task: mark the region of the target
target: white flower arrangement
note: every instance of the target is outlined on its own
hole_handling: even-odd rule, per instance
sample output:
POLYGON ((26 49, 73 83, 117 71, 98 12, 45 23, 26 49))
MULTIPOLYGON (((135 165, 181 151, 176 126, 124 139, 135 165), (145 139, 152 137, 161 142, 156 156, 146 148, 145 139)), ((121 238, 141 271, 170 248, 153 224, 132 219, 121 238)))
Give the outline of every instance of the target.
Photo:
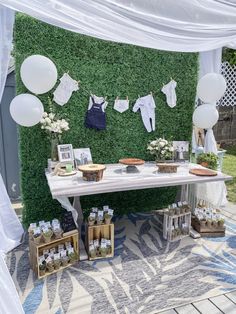
POLYGON ((154 155, 156 160, 171 160, 173 157, 173 152, 174 150, 173 145, 171 141, 168 141, 162 138, 160 138, 150 142, 147 147, 148 152, 152 155, 154 155))
POLYGON ((40 122, 41 124, 41 129, 43 129, 50 133, 58 134, 58 135, 63 133, 64 131, 68 131, 69 129, 69 123, 64 119, 57 119, 55 118, 55 114, 50 112, 51 113, 44 112, 43 115, 43 117, 40 122))

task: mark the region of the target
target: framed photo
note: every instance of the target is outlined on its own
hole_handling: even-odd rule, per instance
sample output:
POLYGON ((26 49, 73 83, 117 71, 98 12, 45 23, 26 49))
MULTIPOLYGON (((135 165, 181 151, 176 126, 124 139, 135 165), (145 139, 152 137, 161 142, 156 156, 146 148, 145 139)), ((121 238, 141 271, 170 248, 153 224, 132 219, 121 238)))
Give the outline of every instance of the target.
POLYGON ((173 141, 174 155, 174 160, 180 162, 189 161, 189 142, 187 141, 173 141))
POLYGON ((80 148, 78 149, 74 149, 74 156, 76 167, 81 166, 79 165, 84 165, 93 163, 92 160, 92 158, 90 148, 80 148))
POLYGON ((62 163, 73 163, 74 161, 73 149, 72 144, 64 144, 62 145, 58 145, 58 153, 59 161, 62 163))

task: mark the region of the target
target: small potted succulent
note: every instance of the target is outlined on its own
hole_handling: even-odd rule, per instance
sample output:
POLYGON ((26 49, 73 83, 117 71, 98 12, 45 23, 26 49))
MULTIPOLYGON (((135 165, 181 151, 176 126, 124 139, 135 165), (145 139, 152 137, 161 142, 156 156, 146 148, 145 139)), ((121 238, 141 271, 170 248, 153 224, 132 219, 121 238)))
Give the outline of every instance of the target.
POLYGON ((64 256, 61 258, 62 264, 63 268, 64 267, 68 265, 69 261, 69 257, 68 256, 64 256))
POLYGON ((54 271, 54 262, 51 260, 46 263, 46 267, 48 271, 49 273, 50 271, 50 273, 54 271))
POLYGON ((219 227, 223 227, 225 222, 224 218, 220 218, 218 221, 218 225, 219 227))
POLYGON ((213 153, 202 153, 197 156, 197 163, 203 166, 204 167, 214 170, 217 170, 218 162, 218 156, 213 153))
POLYGON ((46 262, 45 261, 40 264, 39 265, 39 275, 40 277, 45 275, 46 271, 46 262))
POLYGON ((38 245, 39 243, 40 245, 41 239, 42 237, 41 232, 36 232, 36 234, 35 232, 33 236, 34 242, 34 243, 38 245))
POLYGON ((202 227, 206 227, 206 223, 207 223, 206 219, 201 219, 200 222, 200 226, 202 227))
POLYGON ((91 258, 95 258, 96 256, 96 250, 97 249, 94 248, 90 249, 89 253, 91 258))
POLYGON ((210 227, 208 228, 212 227, 212 219, 207 219, 207 227, 210 227))
POLYGON ((69 256, 70 263, 73 263, 77 261, 78 260, 78 256, 76 252, 70 252, 72 253, 68 253, 68 258, 69 256))
POLYGON ((88 219, 88 225, 90 225, 91 226, 95 224, 95 218, 91 216, 89 216, 88 219))
POLYGON ((55 261, 54 259, 54 269, 57 270, 60 268, 61 264, 61 260, 60 259, 56 259, 55 261))
POLYGON ((217 220, 213 220, 212 223, 213 227, 216 228, 218 227, 218 221, 217 220))
POLYGON ((107 248, 105 247, 101 247, 99 248, 99 252, 101 256, 102 257, 106 257, 107 253, 107 248))
POLYGON ((105 224, 110 224, 111 222, 112 217, 109 213, 105 213, 104 217, 105 219, 105 224))
POLYGON ((51 240, 53 233, 54 232, 50 229, 46 230, 48 231, 43 231, 42 235, 43 237, 43 239, 45 243, 49 243, 51 240))
POLYGON ((97 224, 98 225, 104 224, 103 223, 103 217, 99 216, 98 216, 96 220, 97 224))
POLYGON ((55 239, 59 239, 62 238, 63 232, 63 230, 59 227, 53 229, 53 233, 55 237, 55 239))

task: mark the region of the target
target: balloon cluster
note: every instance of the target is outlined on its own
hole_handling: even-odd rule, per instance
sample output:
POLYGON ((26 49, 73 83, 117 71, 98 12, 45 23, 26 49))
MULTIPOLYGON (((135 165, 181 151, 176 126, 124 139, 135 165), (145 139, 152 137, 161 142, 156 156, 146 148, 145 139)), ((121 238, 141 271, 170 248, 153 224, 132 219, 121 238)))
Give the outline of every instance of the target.
MULTIPOLYGON (((58 75, 56 66, 50 59, 44 56, 40 55, 33 55, 26 58, 21 65, 20 74, 23 83, 28 90, 33 93, 37 95, 46 93, 52 89, 56 83, 58 75)), ((24 93, 16 96, 12 101, 10 105, 10 112, 12 117, 15 122, 22 126, 30 127, 36 125, 41 120, 43 115, 44 109, 43 105, 39 98, 32 94, 24 93)))
POLYGON ((200 128, 205 129, 210 129, 218 122, 219 114, 216 108, 216 103, 224 94, 226 90, 226 82, 224 77, 220 74, 212 73, 208 73, 199 80, 197 87, 197 94, 200 99, 205 103, 196 108, 193 114, 193 121, 194 125, 200 128))

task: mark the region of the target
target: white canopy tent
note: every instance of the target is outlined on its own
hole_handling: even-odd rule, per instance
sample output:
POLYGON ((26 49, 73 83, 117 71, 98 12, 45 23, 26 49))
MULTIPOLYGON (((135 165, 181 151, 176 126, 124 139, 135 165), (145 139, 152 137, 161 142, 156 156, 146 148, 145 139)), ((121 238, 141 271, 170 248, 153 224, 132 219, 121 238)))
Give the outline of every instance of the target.
POLYGON ((200 77, 209 72, 219 72, 221 59, 221 50, 223 46, 236 47, 236 0, 165 0, 150 0, 146 1, 140 0, 70 0, 0 0, 0 102, 5 84, 12 45, 14 18, 15 11, 22 12, 45 22, 71 31, 106 40, 162 50, 188 52, 200 52, 200 77))

